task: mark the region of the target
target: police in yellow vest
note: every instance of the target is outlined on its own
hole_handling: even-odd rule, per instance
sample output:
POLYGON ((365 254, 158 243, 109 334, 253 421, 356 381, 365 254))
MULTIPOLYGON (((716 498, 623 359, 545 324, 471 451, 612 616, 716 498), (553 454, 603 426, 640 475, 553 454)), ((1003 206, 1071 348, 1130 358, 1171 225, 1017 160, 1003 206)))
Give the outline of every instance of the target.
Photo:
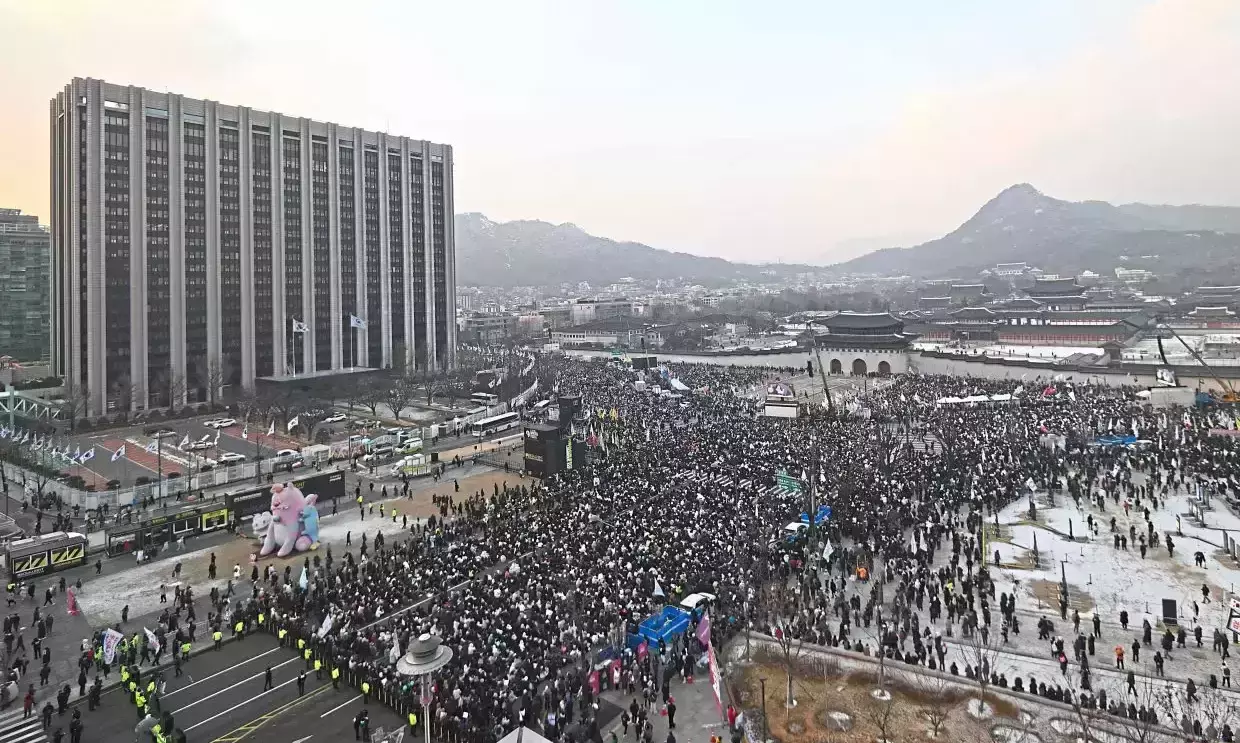
POLYGON ((309 669, 311 666, 311 662, 312 652, 310 648, 306 648, 303 652, 303 656, 306 664, 306 668, 309 669))
POLYGON ((322 662, 320 658, 315 658, 314 663, 314 668, 317 680, 322 680, 322 662))
POLYGON ((306 642, 304 638, 299 638, 297 642, 297 649, 300 651, 305 650, 306 642))
POLYGON ((154 743, 166 743, 167 739, 163 733, 161 724, 157 723, 151 729, 152 736, 154 743))
POLYGON ((258 616, 258 623, 261 628, 265 623, 265 613, 260 612, 258 616))
POLYGON ((238 620, 234 625, 234 632, 238 640, 244 639, 244 634, 245 624, 243 620, 238 620))
POLYGON ((412 734, 416 726, 418 718, 414 712, 410 711, 408 714, 408 722, 410 729, 410 733, 412 734))
POLYGON ((363 681, 361 685, 361 689, 363 694, 364 704, 368 704, 369 700, 370 685, 368 681, 363 681))
POLYGON ((331 677, 332 681, 333 689, 338 689, 339 685, 340 671, 338 667, 333 667, 331 671, 331 677))
POLYGON ((214 643, 214 647, 217 651, 221 649, 223 634, 218 628, 213 632, 212 636, 214 643))
POLYGON ((180 650, 181 650, 181 657, 183 661, 187 661, 189 658, 192 646, 190 641, 186 640, 186 641, 182 643, 180 650))
POLYGON ((287 629, 282 627, 278 631, 278 638, 280 646, 283 647, 287 633, 287 629))

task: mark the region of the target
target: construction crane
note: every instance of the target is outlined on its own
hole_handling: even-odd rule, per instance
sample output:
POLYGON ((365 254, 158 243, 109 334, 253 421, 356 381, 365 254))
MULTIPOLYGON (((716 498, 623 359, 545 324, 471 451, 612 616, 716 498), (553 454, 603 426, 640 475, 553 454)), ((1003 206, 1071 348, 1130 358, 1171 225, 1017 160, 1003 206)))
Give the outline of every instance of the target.
POLYGON ((819 347, 816 341, 816 336, 811 327, 815 324, 812 320, 809 324, 811 326, 810 335, 810 340, 812 344, 819 374, 822 382, 825 399, 825 406, 829 412, 833 407, 827 377, 825 372, 820 354, 819 347))
MULTIPOLYGON (((1153 322, 1154 330, 1167 332, 1173 337, 1180 342, 1194 360, 1198 362, 1210 375, 1213 380, 1218 383, 1222 391, 1221 401, 1225 403, 1235 403, 1240 402, 1240 395, 1230 383, 1219 376, 1217 372, 1209 365, 1201 354, 1192 346, 1173 328, 1159 317, 1154 317, 1153 322)), ((1161 334, 1156 337, 1158 345, 1160 358, 1164 364, 1170 365, 1167 359, 1163 348, 1161 334)), ((1142 330, 1147 329, 1138 327, 1135 323, 1125 320, 1124 323, 1142 330)))

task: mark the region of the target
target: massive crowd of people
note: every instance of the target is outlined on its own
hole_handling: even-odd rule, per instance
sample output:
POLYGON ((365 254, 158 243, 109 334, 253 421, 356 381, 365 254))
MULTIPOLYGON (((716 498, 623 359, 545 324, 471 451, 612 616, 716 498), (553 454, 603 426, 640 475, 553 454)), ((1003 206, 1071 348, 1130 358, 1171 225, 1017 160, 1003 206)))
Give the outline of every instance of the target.
MULTIPOLYGON (((714 594, 713 630, 716 643, 746 626, 787 631, 821 644, 848 647, 946 670, 941 617, 966 635, 990 630, 995 589, 979 539, 980 527, 998 510, 1039 490, 1084 500, 1122 496, 1136 509, 1154 508, 1176 488, 1201 479, 1224 491, 1237 486, 1234 439, 1207 436, 1203 412, 1172 420, 1139 404, 1132 390, 1061 381, 1040 383, 909 376, 876 387, 849 410, 815 411, 794 421, 760 415, 763 384, 776 374, 768 369, 674 364, 669 373, 696 392, 673 396, 635 387, 636 372, 613 363, 547 357, 559 394, 581 394, 584 419, 576 425, 596 448, 590 463, 539 484, 528 480, 500 490, 442 495, 443 517, 413 525, 405 538, 363 540, 306 562, 307 586, 271 572, 254 608, 310 639, 317 654, 413 708, 422 690, 396 672, 394 663, 420 634, 437 634, 456 656, 434 676, 433 723, 461 739, 492 743, 521 721, 555 740, 600 740, 594 702, 599 687, 619 686, 650 699, 666 691, 670 676, 695 670, 704 649, 693 631, 671 646, 638 653, 625 640, 652 611, 697 591, 714 594), (826 561, 807 554, 805 541, 786 541, 783 529, 815 500, 833 508, 821 538, 835 547, 826 561), (1090 446, 1099 433, 1133 433, 1149 443, 1135 448, 1090 446), (938 406, 939 398, 1015 393, 1011 403, 938 406), (774 488, 783 472, 801 485, 774 488)), ((1029 680, 1028 691, 1125 716, 1153 714, 1091 690, 1087 654, 1079 684, 1048 676, 1029 680)), ((997 601, 1003 637, 1019 630, 1014 594, 997 601)), ((992 677, 996 685, 1024 683, 986 667, 959 669, 953 662, 951 672, 992 677)))

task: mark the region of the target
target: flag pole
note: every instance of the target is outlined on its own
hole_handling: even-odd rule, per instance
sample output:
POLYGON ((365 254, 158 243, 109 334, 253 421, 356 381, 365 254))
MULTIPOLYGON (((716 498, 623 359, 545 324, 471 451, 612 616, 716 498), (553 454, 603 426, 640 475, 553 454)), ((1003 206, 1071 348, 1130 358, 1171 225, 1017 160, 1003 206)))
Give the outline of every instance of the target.
POLYGON ((157 439, 157 501, 161 507, 163 503, 163 486, 162 463, 162 436, 158 436, 157 439))

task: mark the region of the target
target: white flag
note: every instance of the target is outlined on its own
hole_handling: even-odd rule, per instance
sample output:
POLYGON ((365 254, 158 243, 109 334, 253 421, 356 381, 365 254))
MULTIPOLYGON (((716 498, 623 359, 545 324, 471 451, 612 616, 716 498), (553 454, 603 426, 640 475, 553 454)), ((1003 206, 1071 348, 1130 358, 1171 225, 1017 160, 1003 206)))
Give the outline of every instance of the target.
POLYGON ((111 665, 115 660, 116 650, 120 642, 125 636, 115 629, 107 629, 104 635, 103 644, 103 650, 104 660, 111 665))
POLYGON ((663 590, 657 579, 656 578, 653 595, 655 597, 665 597, 666 595, 663 590))
POLYGON ((93 446, 82 453, 78 461, 83 464, 88 461, 94 458, 94 450, 93 446))
POLYGON ((186 434, 183 439, 178 448, 183 450, 187 446, 189 445, 190 441, 188 434, 186 434))
POLYGON ((334 616, 329 613, 324 619, 318 632, 320 638, 325 636, 331 629, 334 623, 334 616))
POLYGON ((219 440, 220 436, 220 429, 217 428, 215 434, 213 442, 214 443, 218 445, 219 440))
POLYGON ((159 446, 159 439, 151 442, 146 446, 144 448, 145 451, 149 453, 156 453, 159 446))
POLYGON ((248 423, 247 423, 243 426, 242 437, 242 438, 248 440, 248 423))
POLYGON ((291 432, 295 428, 299 425, 299 416, 295 416, 287 422, 287 430, 291 432))
POLYGON ((81 450, 80 445, 78 445, 72 458, 74 460, 78 460, 81 458, 82 454, 81 450))
POLYGON ((309 332, 309 328, 307 324, 298 320, 294 319, 292 321, 292 333, 305 333, 309 332))
POLYGON ((161 644, 157 636, 149 629, 144 627, 144 631, 148 641, 151 651, 158 656, 161 644))
POLYGON ((114 462, 121 458, 125 456, 126 452, 126 447, 123 443, 119 448, 112 453, 110 460, 112 462, 114 462))
POLYGON ((360 318, 356 316, 351 314, 350 317, 350 327, 360 329, 368 329, 367 321, 360 318))
POLYGON ((275 423, 273 418, 269 426, 269 429, 267 433, 268 436, 274 436, 275 430, 275 423))

